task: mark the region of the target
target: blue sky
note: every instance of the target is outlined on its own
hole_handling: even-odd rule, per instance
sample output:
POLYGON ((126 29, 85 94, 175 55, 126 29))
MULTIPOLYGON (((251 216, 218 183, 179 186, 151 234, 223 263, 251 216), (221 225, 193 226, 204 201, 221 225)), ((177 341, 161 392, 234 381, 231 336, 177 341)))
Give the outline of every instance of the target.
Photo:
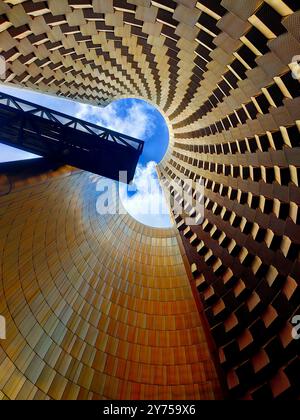
MULTIPOLYGON (((79 103, 69 100, 13 87, 1 84, 0 90, 7 93, 64 113, 86 120, 145 141, 145 147, 139 162, 133 185, 128 192, 126 186, 120 184, 120 196, 126 210, 141 223, 154 227, 168 227, 172 226, 169 214, 157 176, 155 167, 163 158, 167 150, 169 141, 169 134, 167 126, 163 117, 158 110, 146 102, 135 99, 123 99, 116 101, 104 108, 79 103)), ((0 144, 0 162, 34 158, 33 155, 0 144)))

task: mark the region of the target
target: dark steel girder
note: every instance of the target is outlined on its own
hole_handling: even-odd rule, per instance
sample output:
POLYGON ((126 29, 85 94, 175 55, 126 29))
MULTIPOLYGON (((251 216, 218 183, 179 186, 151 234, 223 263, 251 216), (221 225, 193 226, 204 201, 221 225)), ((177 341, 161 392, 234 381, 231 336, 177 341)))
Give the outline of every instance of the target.
POLYGON ((127 172, 128 182, 132 181, 139 158, 143 150, 144 142, 134 138, 64 114, 0 92, 0 143, 33 153, 61 164, 66 164, 115 180, 119 180, 119 172, 127 172))

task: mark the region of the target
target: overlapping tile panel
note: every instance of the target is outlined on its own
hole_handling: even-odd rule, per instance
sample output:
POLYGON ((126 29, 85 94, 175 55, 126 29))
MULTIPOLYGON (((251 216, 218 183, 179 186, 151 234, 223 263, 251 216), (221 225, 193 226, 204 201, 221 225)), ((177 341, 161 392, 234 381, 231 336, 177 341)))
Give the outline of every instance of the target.
POLYGON ((1 263, 0 312, 7 320, 7 339, 0 342, 0 387, 3 397, 11 399, 209 399, 221 398, 220 387, 178 245, 176 229, 162 230, 147 228, 134 221, 130 216, 100 216, 96 211, 98 196, 96 177, 83 173, 61 177, 60 172, 57 176, 31 186, 21 186, 0 199, 0 257, 1 263))
POLYGON ((299 397, 299 343, 292 339, 290 319, 299 312, 299 249, 300 159, 299 144, 300 112, 300 86, 295 77, 297 66, 293 57, 300 55, 299 30, 299 2, 295 0, 175 0, 68 0, 0 2, 0 52, 9 64, 5 81, 103 106, 114 99, 126 96, 142 97, 158 105, 165 115, 171 128, 171 146, 160 167, 167 188, 170 181, 184 179, 203 180, 205 187, 205 220, 201 227, 187 229, 182 220, 177 220, 191 265, 215 342, 219 350, 219 358, 232 396, 242 398, 276 398, 288 396, 299 397))

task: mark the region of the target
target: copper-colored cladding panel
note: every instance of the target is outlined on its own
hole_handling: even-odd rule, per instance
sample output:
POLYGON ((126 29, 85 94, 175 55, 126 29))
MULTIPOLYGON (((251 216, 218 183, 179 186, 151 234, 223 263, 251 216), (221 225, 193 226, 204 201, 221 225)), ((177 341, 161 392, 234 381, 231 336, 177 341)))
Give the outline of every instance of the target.
MULTIPOLYGON (((195 285, 199 290, 208 327, 218 349, 217 354, 231 397, 251 399, 299 397, 299 341, 293 340, 291 318, 300 312, 299 258, 300 232, 299 204, 300 151, 299 146, 300 108, 299 67, 295 61, 300 54, 299 31, 299 2, 292 0, 176 0, 151 2, 147 0, 67 1, 51 0, 39 2, 27 1, 13 5, 8 2, 1 2, 0 51, 8 64, 4 81, 104 106, 119 97, 141 97, 155 103, 164 113, 171 132, 170 148, 159 169, 166 178, 164 186, 174 179, 203 179, 205 186, 205 214, 203 225, 186 229, 183 222, 178 220, 186 254, 193 271, 195 285)), ((63 367, 65 358, 54 353, 50 362, 62 366, 59 379, 54 377, 49 392, 62 389, 68 375, 76 381, 83 380, 76 366, 63 367)), ((31 371, 31 346, 28 347, 28 364, 17 343, 14 347, 16 354, 15 364, 9 364, 4 358, 5 381, 9 384, 10 374, 31 371)), ((62 265, 49 264, 57 276, 70 272, 82 277, 73 266, 64 241, 59 256, 62 265)), ((172 379, 188 384, 188 369, 176 372, 167 371, 172 379)), ((50 231, 51 252, 57 248, 63 229, 50 231)), ((82 318, 72 324, 72 328, 85 335, 84 324, 91 314, 85 312, 82 318)), ((119 378, 120 372, 109 358, 103 369, 114 371, 113 378, 119 378)), ((65 331, 50 323, 49 329, 60 342, 65 331)), ((29 247, 45 247, 43 237, 37 234, 29 247)), ((83 242, 84 252, 77 245, 76 258, 80 261, 90 250, 83 242)), ((7 241, 16 260, 15 234, 7 241)), ((124 261, 117 252, 111 269, 115 269, 124 261)), ((20 200, 15 199, 6 215, 15 212, 20 200)), ((74 213, 75 226, 83 223, 79 211, 74 213)), ((16 302, 10 295, 14 289, 12 285, 6 293, 7 302, 16 302)), ((83 358, 84 351, 79 346, 73 352, 76 357, 83 358)), ((48 352, 36 336, 37 344, 46 358, 48 352)), ((107 235, 104 249, 109 249, 113 235, 107 235)), ((182 312, 187 308, 184 303, 171 310, 182 312)), ((42 226, 46 214, 41 213, 37 222, 42 226)), ((70 337, 66 352, 76 345, 70 337)), ((30 248, 24 267, 32 261, 30 248)), ((24 335, 28 324, 21 315, 24 335)), ((185 397, 183 389, 179 387, 176 396, 185 397)), ((93 237, 93 232, 82 230, 87 238, 93 237)), ((135 242, 127 247, 128 253, 135 249, 135 242)), ((34 379, 38 380, 41 372, 35 369, 34 379)), ((35 260, 36 267, 40 267, 42 257, 35 260)), ((159 266, 165 271, 165 261, 161 259, 159 266)), ((153 379, 143 374, 143 383, 153 379)), ((23 307, 16 305, 17 317, 23 307)), ((150 232, 147 237, 150 243, 154 233, 150 232)), ((52 306, 52 295, 45 293, 52 306)), ((27 231, 21 238, 31 237, 27 231)), ((16 266, 13 258, 7 263, 16 266)), ((21 226, 17 224, 14 229, 21 231, 21 226)), ((14 284, 16 273, 9 281, 14 284)), ((143 255, 152 255, 148 249, 143 255)), ((115 316, 119 321, 124 314, 115 316)), ((84 310, 78 303, 78 311, 84 310)))

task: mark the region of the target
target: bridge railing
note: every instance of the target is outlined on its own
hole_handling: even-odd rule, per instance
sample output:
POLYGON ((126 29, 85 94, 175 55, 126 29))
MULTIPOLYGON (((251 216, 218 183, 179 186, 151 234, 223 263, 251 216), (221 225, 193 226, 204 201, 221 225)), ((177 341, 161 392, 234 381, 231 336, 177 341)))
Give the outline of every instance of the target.
MULTIPOLYGON (((99 141, 108 141, 132 148, 142 153, 144 144, 143 141, 121 133, 97 125, 57 111, 20 99, 2 92, 0 92, 0 105, 13 108, 48 120, 65 127, 73 128, 80 131, 91 134, 98 137, 99 141)), ((99 109, 99 113, 101 113, 101 109, 99 109)))

